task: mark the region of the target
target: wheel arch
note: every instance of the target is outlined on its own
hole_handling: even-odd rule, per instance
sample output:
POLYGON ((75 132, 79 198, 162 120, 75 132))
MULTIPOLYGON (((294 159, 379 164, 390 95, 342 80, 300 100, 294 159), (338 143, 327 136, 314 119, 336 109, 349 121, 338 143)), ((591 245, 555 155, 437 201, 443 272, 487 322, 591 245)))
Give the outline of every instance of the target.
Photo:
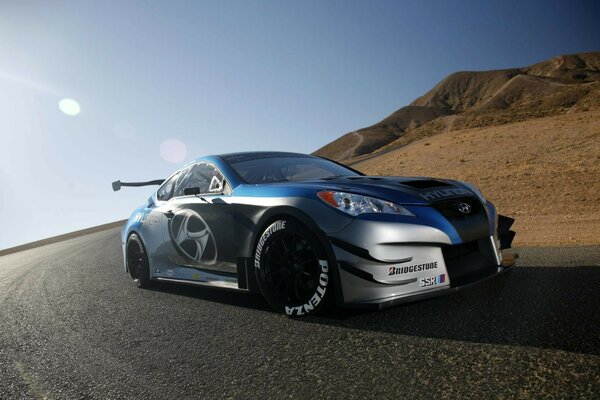
POLYGON ((283 218, 292 218, 312 231, 319 239, 324 248, 332 246, 326 235, 312 218, 302 211, 290 206, 279 206, 270 208, 264 212, 254 226, 252 233, 248 251, 249 256, 253 256, 257 242, 264 231, 268 226, 277 220, 283 218))

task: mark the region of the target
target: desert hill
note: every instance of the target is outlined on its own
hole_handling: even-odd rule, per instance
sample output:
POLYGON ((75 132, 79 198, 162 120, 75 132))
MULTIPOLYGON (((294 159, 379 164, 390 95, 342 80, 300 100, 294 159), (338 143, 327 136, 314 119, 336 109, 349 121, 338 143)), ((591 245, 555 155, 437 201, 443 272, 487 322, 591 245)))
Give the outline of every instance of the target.
POLYGON ((516 245, 588 245, 600 243, 600 109, 491 126, 449 131, 415 141, 403 147, 351 164, 354 168, 371 175, 432 176, 464 180, 477 184, 489 200, 493 202, 501 213, 515 218, 516 245))
POLYGON ((315 154, 340 161, 355 162, 398 148, 425 137, 465 129, 498 125, 544 117, 591 110, 600 108, 600 52, 590 52, 556 57, 528 67, 488 71, 470 71, 453 73, 444 79, 428 92, 374 125, 347 134, 317 150, 315 154))

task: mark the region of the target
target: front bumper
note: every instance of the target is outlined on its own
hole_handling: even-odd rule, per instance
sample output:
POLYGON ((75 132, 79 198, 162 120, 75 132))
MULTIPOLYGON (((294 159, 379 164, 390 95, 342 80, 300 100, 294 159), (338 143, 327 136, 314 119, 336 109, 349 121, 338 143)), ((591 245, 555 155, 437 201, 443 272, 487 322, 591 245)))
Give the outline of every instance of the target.
POLYGON ((396 224, 368 221, 364 221, 330 238, 339 267, 340 296, 338 300, 341 305, 352 307, 381 309, 404 303, 443 295, 501 275, 511 270, 518 255, 507 252, 502 253, 501 248, 506 248, 507 243, 501 244, 502 231, 497 231, 492 235, 465 243, 455 244, 439 229, 422 225, 396 224))
POLYGON ((342 305, 353 308, 372 310, 381 310, 393 307, 401 304, 420 301, 429 299, 453 293, 462 290, 489 280, 498 278, 502 275, 509 275, 515 265, 515 260, 519 255, 515 253, 505 254, 506 258, 503 258, 503 265, 497 267, 496 271, 490 273, 477 279, 459 286, 449 286, 444 288, 425 291, 418 293, 394 296, 383 299, 377 299, 356 303, 345 303, 342 305))

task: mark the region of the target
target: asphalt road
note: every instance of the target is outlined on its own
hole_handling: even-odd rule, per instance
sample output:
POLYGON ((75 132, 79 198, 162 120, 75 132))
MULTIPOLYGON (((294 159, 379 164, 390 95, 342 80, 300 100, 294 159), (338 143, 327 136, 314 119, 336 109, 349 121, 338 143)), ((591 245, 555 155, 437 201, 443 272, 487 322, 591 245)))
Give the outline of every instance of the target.
POLYGON ((600 247, 521 249, 520 266, 514 270, 497 298, 491 295, 495 287, 488 283, 461 293, 379 312, 332 311, 321 317, 293 319, 272 312, 260 296, 189 287, 163 286, 156 290, 137 289, 122 269, 118 230, 114 229, 0 257, 0 398, 252 398, 575 398, 600 398, 600 247))

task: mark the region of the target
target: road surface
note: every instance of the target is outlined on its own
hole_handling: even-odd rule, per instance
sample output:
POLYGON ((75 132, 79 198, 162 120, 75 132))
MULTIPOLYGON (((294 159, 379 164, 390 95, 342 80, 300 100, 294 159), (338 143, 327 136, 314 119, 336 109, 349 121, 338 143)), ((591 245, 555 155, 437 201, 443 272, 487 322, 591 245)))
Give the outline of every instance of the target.
POLYGON ((517 398, 598 398, 600 394, 600 247, 520 249, 521 259, 498 298, 490 296, 493 286, 488 283, 461 293, 379 312, 333 311, 318 317, 291 319, 273 312, 260 296, 189 287, 162 286, 155 290, 138 289, 123 271, 118 229, 113 229, 0 257, 0 398, 145 398, 301 398, 517 398))

